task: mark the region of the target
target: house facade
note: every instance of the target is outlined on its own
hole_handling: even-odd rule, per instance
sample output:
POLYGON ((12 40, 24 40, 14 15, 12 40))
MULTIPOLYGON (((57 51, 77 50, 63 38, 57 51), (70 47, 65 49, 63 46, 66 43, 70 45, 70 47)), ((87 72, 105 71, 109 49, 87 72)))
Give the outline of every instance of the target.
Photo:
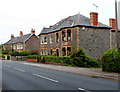
POLYGON ((39 40, 37 36, 35 34, 35 29, 31 29, 31 33, 23 35, 23 33, 24 32, 20 31, 20 36, 16 37, 15 38, 13 34, 11 35, 11 39, 7 42, 3 44, 3 50, 13 51, 11 52, 15 51, 19 51, 18 52, 26 50, 37 50, 38 52, 39 48, 38 50, 39 46, 39 40))
POLYGON ((77 15, 70 16, 60 21, 54 25, 49 27, 50 28, 43 28, 43 29, 39 35, 40 45, 40 55, 53 55, 55 54, 57 56, 69 56, 71 51, 71 47, 79 48, 77 47, 79 47, 85 50, 88 56, 95 58, 100 58, 100 57, 103 53, 105 51, 109 49, 110 49, 110 30, 113 28, 99 22, 98 21, 98 13, 94 12, 91 12, 90 14, 90 18, 89 18, 85 16, 80 14, 75 14, 77 15))

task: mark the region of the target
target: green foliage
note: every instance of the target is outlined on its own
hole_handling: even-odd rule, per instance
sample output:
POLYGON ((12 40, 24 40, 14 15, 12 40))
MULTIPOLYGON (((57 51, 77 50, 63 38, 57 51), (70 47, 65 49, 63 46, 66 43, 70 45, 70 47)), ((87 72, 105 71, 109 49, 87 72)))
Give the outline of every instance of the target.
POLYGON ((67 60, 71 57, 62 57, 50 56, 43 56, 45 62, 49 62, 62 63, 67 63, 65 64, 69 63, 65 61, 67 60))
POLYGON ((4 58, 6 57, 2 54, 0 54, 0 58, 4 58))
POLYGON ((2 54, 9 54, 9 51, 7 50, 2 50, 2 54))
POLYGON ((72 47, 72 50, 71 57, 85 57, 86 55, 84 50, 80 48, 78 48, 72 47))
POLYGON ((99 61, 98 63, 97 60, 91 58, 87 56, 86 55, 84 51, 84 49, 83 51, 80 47, 77 52, 76 50, 72 55, 71 53, 71 56, 58 57, 56 56, 42 56, 36 55, 38 56, 34 55, 30 55, 26 58, 33 59, 37 59, 35 58, 40 59, 38 60, 44 63, 47 62, 61 63, 65 63, 63 64, 68 65, 80 67, 93 67, 97 68, 100 67, 99 61))
POLYGON ((26 57, 29 59, 38 59, 39 61, 44 63, 47 62, 61 63, 69 64, 69 61, 70 57, 62 57, 50 56, 46 56, 34 55, 30 55, 26 57))
POLYGON ((38 53, 34 51, 28 50, 24 50, 26 51, 18 52, 13 52, 12 51, 11 56, 24 56, 33 55, 37 55, 38 53))
POLYGON ((2 49, 2 44, 0 44, 0 49, 2 49))
POLYGON ((72 61, 73 65, 80 67, 96 67, 96 68, 100 67, 99 62, 96 60, 91 58, 86 55, 84 50, 80 48, 79 47, 77 51, 77 48, 73 48, 74 50, 72 54, 71 53, 71 57, 73 60, 72 61))
POLYGON ((20 56, 20 53, 18 52, 14 52, 10 55, 13 56, 20 56))
POLYGON ((116 49, 111 49, 105 52, 102 57, 101 62, 102 60, 102 69, 103 71, 112 72, 116 72, 120 73, 120 48, 116 49))

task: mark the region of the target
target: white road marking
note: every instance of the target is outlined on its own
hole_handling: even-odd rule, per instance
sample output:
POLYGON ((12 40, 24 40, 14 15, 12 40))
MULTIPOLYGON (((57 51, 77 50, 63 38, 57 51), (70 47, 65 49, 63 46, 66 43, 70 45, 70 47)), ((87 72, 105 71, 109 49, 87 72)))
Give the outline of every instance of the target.
POLYGON ((16 70, 23 72, 26 72, 24 70, 17 68, 13 68, 16 70))
POLYGON ((58 81, 53 79, 42 76, 38 74, 35 74, 33 73, 34 76, 36 76, 49 80, 54 82, 58 82, 58 81))
POLYGON ((87 92, 91 92, 82 88, 78 88, 79 90, 87 92))
POLYGON ((2 66, 9 67, 11 66, 5 65, 4 65, 2 66))

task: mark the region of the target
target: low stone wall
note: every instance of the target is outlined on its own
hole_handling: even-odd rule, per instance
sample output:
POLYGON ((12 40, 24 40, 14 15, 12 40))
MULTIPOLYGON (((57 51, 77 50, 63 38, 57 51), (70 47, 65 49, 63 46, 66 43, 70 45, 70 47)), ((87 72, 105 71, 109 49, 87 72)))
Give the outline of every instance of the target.
POLYGON ((26 61, 27 59, 27 57, 25 56, 11 56, 11 60, 16 61, 26 61))

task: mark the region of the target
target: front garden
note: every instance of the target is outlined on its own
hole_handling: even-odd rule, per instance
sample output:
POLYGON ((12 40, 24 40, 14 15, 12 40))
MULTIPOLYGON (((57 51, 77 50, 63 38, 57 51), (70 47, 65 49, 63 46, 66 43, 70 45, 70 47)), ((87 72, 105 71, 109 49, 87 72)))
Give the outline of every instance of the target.
POLYGON ((5 55, 7 55, 7 59, 10 59, 9 55, 7 54, 11 54, 11 59, 15 60, 25 60, 31 62, 43 63, 48 64, 53 64, 62 65, 76 67, 94 68, 103 68, 101 69, 105 72, 115 72, 120 73, 120 48, 116 49, 111 49, 107 51, 102 55, 101 60, 99 60, 99 61, 90 57, 88 57, 83 49, 79 48, 80 49, 75 49, 71 52, 70 56, 59 57, 55 56, 44 56, 38 55, 38 52, 26 50, 27 51, 17 52, 13 52, 11 53, 7 51, 3 51, 2 53, 4 54, 0 54, 0 58, 5 58, 5 55))

